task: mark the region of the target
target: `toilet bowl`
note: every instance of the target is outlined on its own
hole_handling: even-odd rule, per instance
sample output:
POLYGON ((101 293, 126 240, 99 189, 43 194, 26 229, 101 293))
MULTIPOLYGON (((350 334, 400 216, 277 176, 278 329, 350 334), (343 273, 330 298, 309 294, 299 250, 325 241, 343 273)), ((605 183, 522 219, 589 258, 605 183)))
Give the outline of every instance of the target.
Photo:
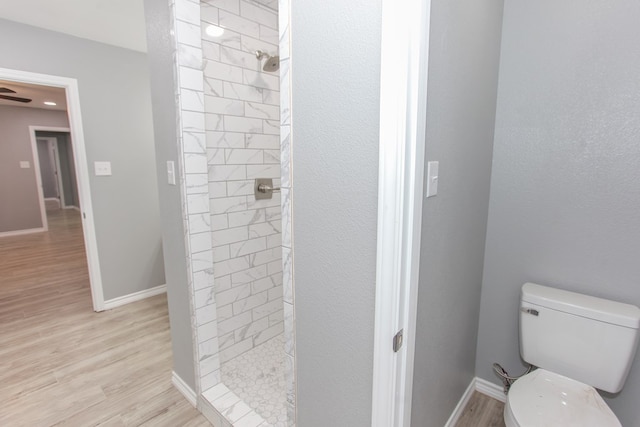
POLYGON ((543 369, 538 369, 518 379, 510 388, 504 408, 505 427, 621 427, 619 420, 593 387, 543 369))

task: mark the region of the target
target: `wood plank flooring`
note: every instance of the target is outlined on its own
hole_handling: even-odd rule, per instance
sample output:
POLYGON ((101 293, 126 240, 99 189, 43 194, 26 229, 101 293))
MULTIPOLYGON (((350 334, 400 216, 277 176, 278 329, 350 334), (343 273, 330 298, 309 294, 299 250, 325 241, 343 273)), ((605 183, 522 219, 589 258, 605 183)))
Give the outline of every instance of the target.
POLYGON ((170 379, 172 363, 166 295, 161 295, 101 313, 93 313, 79 212, 72 210, 48 212, 50 232, 0 238, 0 426, 101 426, 106 427, 139 426, 210 426, 207 420, 192 407, 172 385, 170 379))
POLYGON ((478 392, 474 392, 466 406, 463 414, 456 424, 456 427, 505 427, 503 416, 504 403, 478 392))

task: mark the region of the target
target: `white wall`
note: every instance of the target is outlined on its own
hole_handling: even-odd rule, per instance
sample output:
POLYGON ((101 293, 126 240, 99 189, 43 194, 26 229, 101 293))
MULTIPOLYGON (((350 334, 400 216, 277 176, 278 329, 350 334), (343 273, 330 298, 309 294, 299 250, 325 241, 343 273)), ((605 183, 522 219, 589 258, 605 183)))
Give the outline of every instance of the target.
MULTIPOLYGON (((510 0, 505 3, 492 178, 476 367, 478 376, 499 384, 491 369, 492 362, 500 362, 511 374, 519 374, 524 365, 519 356, 518 339, 518 304, 521 284, 530 281, 640 305, 640 264, 638 258, 640 251, 640 71, 640 3, 599 0, 572 2, 510 0)), ((638 352, 626 386, 619 395, 607 401, 625 427, 640 427, 640 356, 638 352)))
POLYGON ((154 154, 148 67, 146 54, 106 45, 4 20, 0 20, 0 67, 74 78, 78 80, 85 140, 90 172, 94 161, 111 161, 113 173, 112 177, 89 177, 105 299, 111 299, 163 284, 165 280, 163 266, 154 154))

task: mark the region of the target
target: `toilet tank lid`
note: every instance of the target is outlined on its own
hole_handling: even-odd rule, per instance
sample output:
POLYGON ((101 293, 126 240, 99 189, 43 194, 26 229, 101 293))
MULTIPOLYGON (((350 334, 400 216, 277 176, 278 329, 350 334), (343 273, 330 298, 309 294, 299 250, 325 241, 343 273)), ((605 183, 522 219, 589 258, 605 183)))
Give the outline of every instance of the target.
POLYGON ((522 301, 559 311, 612 324, 636 329, 640 328, 640 308, 633 305, 618 302, 572 292, 531 283, 525 283, 522 287, 522 301))

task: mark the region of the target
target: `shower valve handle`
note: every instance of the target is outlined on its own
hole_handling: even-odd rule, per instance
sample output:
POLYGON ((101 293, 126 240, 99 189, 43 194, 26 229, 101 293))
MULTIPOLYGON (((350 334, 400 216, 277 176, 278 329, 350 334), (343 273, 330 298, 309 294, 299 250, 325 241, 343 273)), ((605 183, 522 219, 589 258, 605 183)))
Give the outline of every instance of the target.
POLYGON ((258 191, 262 193, 267 193, 278 192, 282 189, 279 187, 273 187, 266 184, 259 184, 257 188, 258 191))

